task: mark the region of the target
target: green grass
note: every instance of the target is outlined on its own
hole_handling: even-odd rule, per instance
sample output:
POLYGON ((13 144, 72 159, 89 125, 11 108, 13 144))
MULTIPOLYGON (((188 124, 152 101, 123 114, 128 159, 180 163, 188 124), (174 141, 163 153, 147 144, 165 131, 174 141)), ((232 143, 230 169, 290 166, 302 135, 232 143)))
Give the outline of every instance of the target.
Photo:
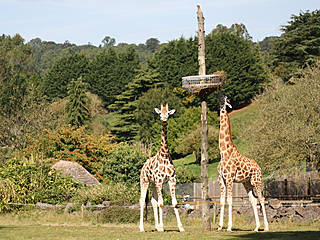
MULTIPOLYGON (((197 165, 195 157, 192 153, 184 158, 176 160, 173 161, 175 167, 182 166, 183 166, 189 171, 195 175, 200 177, 201 175, 201 167, 198 163, 197 165)), ((217 167, 219 163, 217 162, 209 164, 208 173, 208 177, 211 178, 215 179, 217 175, 217 167)))
POLYGON ((301 239, 319 239, 320 230, 320 221, 312 223, 299 224, 291 222, 283 223, 270 223, 270 232, 264 233, 265 232, 254 233, 251 231, 254 227, 253 223, 248 224, 247 219, 238 215, 234 214, 234 231, 230 233, 228 232, 216 232, 216 225, 212 226, 213 231, 207 232, 202 232, 202 221, 198 218, 181 217, 186 232, 182 233, 177 232, 176 219, 173 217, 164 218, 165 233, 159 233, 154 231, 154 226, 150 221, 145 224, 146 233, 140 233, 138 223, 134 224, 98 224, 91 218, 82 218, 76 214, 60 214, 53 212, 44 212, 34 211, 36 212, 19 213, 19 215, 7 214, 0 215, 0 240, 12 239, 16 240, 39 239, 54 240, 58 239, 69 240, 80 240, 89 239, 93 240, 110 239, 182 239, 200 239, 198 240, 209 239, 221 240, 226 239, 250 239, 254 240, 259 239, 288 239, 292 240, 301 239))
POLYGON ((241 137, 241 134, 243 134, 242 129, 253 121, 256 115, 256 112, 259 110, 257 105, 251 104, 246 108, 242 110, 236 112, 230 115, 231 129, 234 142, 241 153, 245 154, 247 153, 248 145, 241 137))

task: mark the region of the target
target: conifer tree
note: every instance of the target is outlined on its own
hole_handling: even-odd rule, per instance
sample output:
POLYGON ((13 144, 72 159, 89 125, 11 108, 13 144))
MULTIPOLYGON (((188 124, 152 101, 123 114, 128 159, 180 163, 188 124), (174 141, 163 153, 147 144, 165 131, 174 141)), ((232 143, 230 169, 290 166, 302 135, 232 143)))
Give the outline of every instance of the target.
POLYGON ((86 94, 87 86, 87 84, 82 81, 82 77, 80 77, 76 80, 72 79, 68 86, 68 101, 66 105, 67 117, 67 122, 73 126, 75 127, 79 127, 84 125, 90 118, 90 114, 89 105, 90 104, 89 99, 86 94))
POLYGON ((118 112, 117 116, 118 120, 116 124, 111 128, 111 132, 116 135, 116 141, 129 141, 133 140, 137 133, 138 128, 134 114, 134 112, 136 109, 136 100, 151 88, 157 86, 161 86, 162 84, 159 79, 159 75, 156 71, 144 66, 140 69, 136 70, 136 74, 132 82, 128 83, 125 88, 124 92, 116 97, 116 102, 108 107, 111 109, 118 112))

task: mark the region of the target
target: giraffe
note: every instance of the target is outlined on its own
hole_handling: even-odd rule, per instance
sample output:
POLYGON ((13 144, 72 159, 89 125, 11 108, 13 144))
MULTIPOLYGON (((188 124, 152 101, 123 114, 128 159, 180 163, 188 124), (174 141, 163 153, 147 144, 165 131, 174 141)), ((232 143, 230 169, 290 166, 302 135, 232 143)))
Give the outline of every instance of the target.
POLYGON ((256 224, 254 231, 258 231, 260 224, 257 208, 257 199, 254 194, 253 190, 255 191, 261 205, 264 222, 264 231, 268 231, 269 229, 265 208, 265 200, 262 194, 261 169, 255 160, 246 157, 240 154, 236 146, 232 141, 230 120, 225 106, 232 108, 226 97, 219 91, 220 115, 219 149, 220 149, 221 160, 218 166, 218 181, 220 188, 220 204, 221 208, 220 213, 220 217, 218 230, 221 230, 223 226, 223 220, 225 201, 226 194, 227 194, 228 212, 229 219, 228 220, 228 226, 227 231, 231 231, 232 225, 232 196, 233 182, 243 184, 246 190, 253 208, 256 224))
POLYGON ((162 214, 163 216, 163 208, 162 185, 168 181, 172 200, 172 203, 177 220, 178 227, 180 232, 185 231, 182 225, 177 207, 177 202, 175 194, 176 180, 175 171, 174 166, 169 153, 167 138, 167 121, 170 115, 171 115, 175 112, 175 108, 169 111, 168 104, 164 107, 161 103, 161 110, 155 107, 155 112, 160 115, 160 118, 162 122, 161 145, 160 149, 155 156, 148 159, 145 163, 141 171, 140 180, 141 193, 140 202, 140 232, 144 232, 143 219, 143 211, 145 203, 145 199, 150 181, 152 183, 153 191, 153 196, 151 202, 153 207, 155 223, 155 227, 157 231, 164 232, 162 214))

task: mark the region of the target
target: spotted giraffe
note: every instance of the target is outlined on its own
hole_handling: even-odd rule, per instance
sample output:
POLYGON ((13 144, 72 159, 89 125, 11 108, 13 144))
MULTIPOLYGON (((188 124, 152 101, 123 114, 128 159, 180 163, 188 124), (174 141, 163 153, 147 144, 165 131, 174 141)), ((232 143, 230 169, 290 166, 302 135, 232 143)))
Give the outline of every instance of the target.
POLYGON ((218 180, 220 188, 220 203, 221 207, 220 214, 220 218, 218 230, 221 230, 223 226, 223 220, 225 201, 226 194, 227 194, 228 212, 229 217, 227 230, 231 232, 232 224, 232 196, 233 182, 238 183, 243 183, 248 195, 253 208, 256 224, 254 231, 258 231, 260 224, 257 209, 257 198, 254 196, 253 191, 254 190, 260 202, 262 210, 264 222, 264 230, 269 231, 265 208, 265 200, 262 194, 262 184, 261 169, 257 163, 252 159, 247 158, 240 154, 236 146, 232 140, 230 119, 225 106, 232 107, 228 102, 226 97, 219 92, 220 114, 220 122, 219 145, 221 160, 218 166, 218 180))
POLYGON ((143 219, 143 213, 145 202, 146 195, 150 181, 152 183, 153 189, 153 196, 151 202, 153 207, 155 223, 155 227, 157 231, 162 232, 164 231, 163 224, 163 206, 162 187, 168 180, 172 202, 177 220, 178 227, 180 232, 185 231, 180 220, 179 213, 177 207, 177 202, 175 194, 176 181, 175 172, 174 166, 169 153, 167 138, 167 121, 170 115, 174 113, 175 109, 169 111, 167 103, 165 107, 161 104, 161 110, 155 107, 155 112, 160 115, 162 122, 161 145, 160 149, 155 156, 148 159, 145 163, 141 171, 140 180, 141 193, 140 202, 140 232, 144 232, 143 219), (159 215, 157 214, 159 209, 159 215))

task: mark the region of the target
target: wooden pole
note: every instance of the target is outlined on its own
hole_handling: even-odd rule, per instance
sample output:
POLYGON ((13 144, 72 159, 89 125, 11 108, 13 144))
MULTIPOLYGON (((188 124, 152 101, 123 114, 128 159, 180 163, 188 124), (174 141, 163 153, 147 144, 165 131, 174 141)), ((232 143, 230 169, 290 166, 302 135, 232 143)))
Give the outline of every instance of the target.
MULTIPOLYGON (((201 105, 202 106, 201 123, 201 174, 202 202, 201 208, 203 223, 202 227, 204 231, 210 231, 211 227, 210 216, 210 212, 208 198, 208 126, 207 107, 207 103, 204 95, 201 105)), ((205 38, 204 23, 204 19, 203 14, 199 5, 197 5, 198 11, 198 50, 199 72, 200 76, 206 75, 205 56, 205 38)))

